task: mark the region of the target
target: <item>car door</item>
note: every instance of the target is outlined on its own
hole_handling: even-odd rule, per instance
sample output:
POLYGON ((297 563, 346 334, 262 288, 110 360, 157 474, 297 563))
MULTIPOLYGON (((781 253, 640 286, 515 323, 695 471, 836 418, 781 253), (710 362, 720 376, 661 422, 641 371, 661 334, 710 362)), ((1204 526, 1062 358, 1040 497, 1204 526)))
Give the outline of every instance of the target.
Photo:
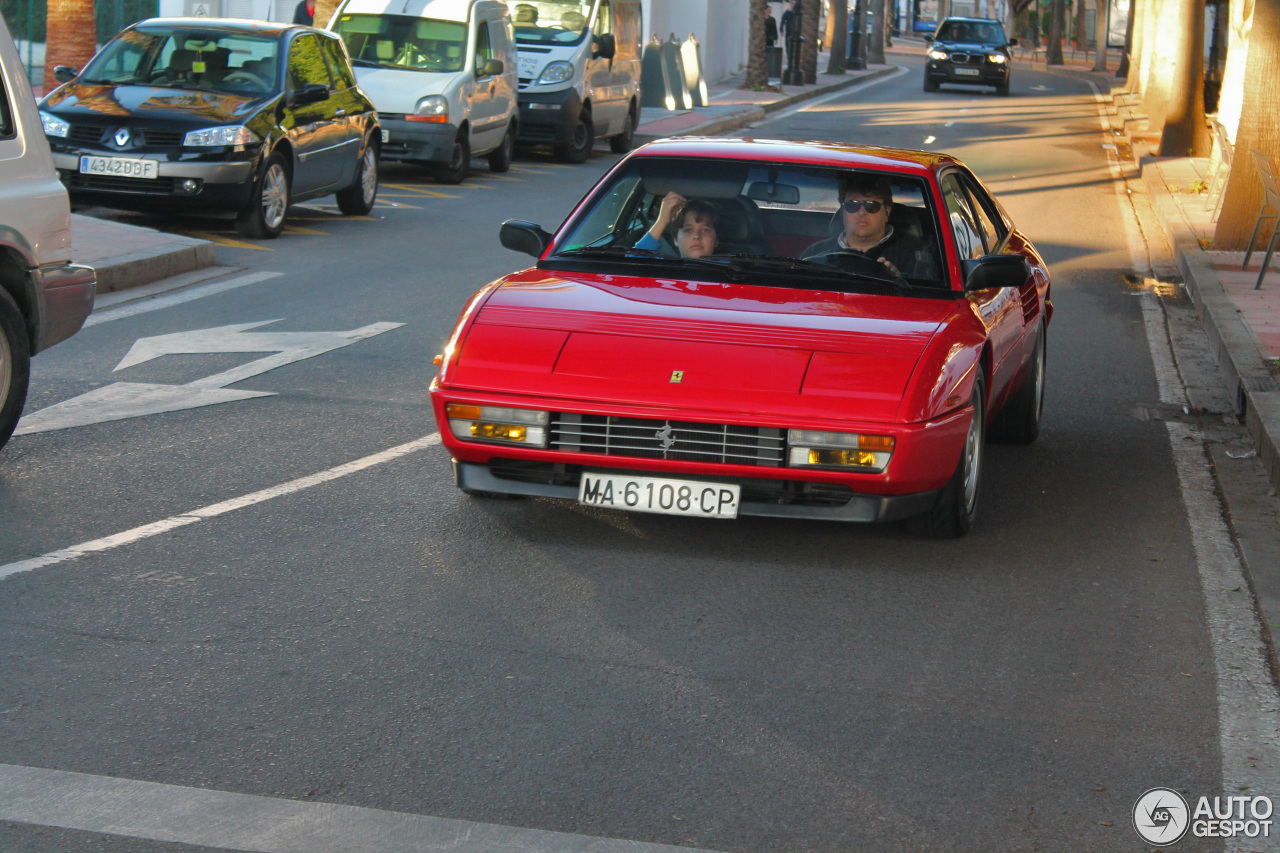
POLYGON ((340 174, 337 185, 345 187, 351 184, 357 171, 366 123, 365 119, 366 107, 341 40, 337 38, 321 37, 320 43, 329 67, 332 84, 331 97, 336 107, 335 114, 343 129, 342 139, 345 147, 340 156, 340 174))
POLYGON ((286 84, 288 104, 282 124, 294 147, 292 193, 295 197, 318 194, 323 189, 336 186, 341 176, 347 124, 344 117, 336 114, 341 109, 335 102, 328 67, 315 34, 304 32, 295 37, 289 45, 286 84), (307 91, 317 92, 313 101, 307 102, 307 91), (323 94, 307 87, 323 86, 323 94))
MULTIPOLYGON (((592 118, 597 136, 618 132, 622 127, 621 121, 626 111, 625 84, 620 75, 614 73, 612 60, 596 56, 592 55, 587 61, 586 78, 593 104, 592 118)), ((613 35, 613 19, 609 0, 600 0, 590 34, 593 42, 602 35, 613 35)))
POLYGON ((474 45, 471 70, 475 77, 472 93, 470 114, 471 118, 471 149, 473 153, 485 153, 498 147, 506 128, 505 117, 500 100, 502 75, 485 74, 485 66, 490 60, 501 57, 494 51, 494 41, 489 20, 479 19, 475 23, 474 45))

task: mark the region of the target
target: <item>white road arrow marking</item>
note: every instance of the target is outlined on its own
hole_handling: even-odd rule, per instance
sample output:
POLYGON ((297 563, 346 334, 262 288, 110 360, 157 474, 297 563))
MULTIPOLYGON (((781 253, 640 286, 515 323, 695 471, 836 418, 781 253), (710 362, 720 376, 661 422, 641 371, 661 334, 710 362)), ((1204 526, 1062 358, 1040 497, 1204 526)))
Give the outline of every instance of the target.
POLYGON ((375 323, 355 330, 332 332, 285 332, 251 333, 247 330, 279 321, 270 320, 139 339, 114 370, 123 370, 168 354, 268 352, 273 354, 229 370, 182 385, 118 382, 43 409, 23 418, 14 434, 19 435, 63 429, 273 395, 272 393, 229 389, 225 386, 288 364, 318 355, 400 327, 403 323, 375 323))
POLYGON ((1045 92, 1049 91, 1053 91, 1053 87, 1048 87, 1044 85, 1038 85, 1040 86, 1031 87, 1031 91, 1041 91, 1045 92))

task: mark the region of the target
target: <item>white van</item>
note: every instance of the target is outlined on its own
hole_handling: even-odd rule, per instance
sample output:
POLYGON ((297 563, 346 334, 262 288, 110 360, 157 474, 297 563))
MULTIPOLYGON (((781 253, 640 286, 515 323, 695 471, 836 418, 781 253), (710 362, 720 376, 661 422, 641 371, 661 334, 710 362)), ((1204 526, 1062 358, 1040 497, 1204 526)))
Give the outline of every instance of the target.
POLYGON ((586 159, 596 138, 608 138, 613 152, 628 152, 640 114, 640 88, 643 35, 642 4, 636 0, 510 0, 519 59, 519 142, 526 144, 551 144, 562 161, 578 163, 586 159))
POLYGON ((487 155, 491 171, 502 172, 509 170, 517 130, 516 55, 508 6, 499 0, 343 0, 327 28, 341 36, 346 45, 359 85, 377 107, 382 131, 381 158, 432 165, 437 181, 456 184, 466 177, 473 156, 487 155))

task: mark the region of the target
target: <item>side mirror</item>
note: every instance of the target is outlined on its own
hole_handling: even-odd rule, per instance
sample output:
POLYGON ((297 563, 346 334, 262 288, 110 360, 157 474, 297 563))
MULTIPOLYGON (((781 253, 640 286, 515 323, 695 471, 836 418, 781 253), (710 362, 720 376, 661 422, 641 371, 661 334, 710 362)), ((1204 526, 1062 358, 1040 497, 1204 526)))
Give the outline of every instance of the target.
POLYGON ((328 86, 323 84, 309 84, 300 90, 293 93, 290 102, 294 105, 304 105, 319 102, 330 98, 330 90, 328 86))
POLYGON ((1010 47, 1017 46, 1019 42, 1017 38, 1010 38, 1007 43, 1010 47))
POLYGON ((593 56, 605 59, 612 59, 616 54, 616 44, 615 37, 611 34, 604 34, 602 35, 593 37, 593 56))
POLYGON ((506 220, 500 227, 500 242, 506 248, 539 258, 551 243, 552 235, 548 233, 538 225, 530 222, 518 220, 506 220))
POLYGON ((62 83, 71 82, 77 75, 77 70, 71 67, 63 65, 59 65, 54 67, 54 77, 57 82, 62 83))
POLYGON ((993 288, 1021 287, 1033 276, 1030 265, 1024 256, 1016 254, 1001 254, 999 255, 987 255, 977 259, 964 261, 962 266, 965 273, 964 291, 971 292, 993 288))
POLYGON ((495 59, 489 59, 481 63, 477 70, 477 77, 484 77, 501 75, 504 70, 504 64, 501 60, 495 59))
POLYGON ((932 43, 934 40, 934 36, 926 34, 923 36, 923 40, 927 43, 932 43))

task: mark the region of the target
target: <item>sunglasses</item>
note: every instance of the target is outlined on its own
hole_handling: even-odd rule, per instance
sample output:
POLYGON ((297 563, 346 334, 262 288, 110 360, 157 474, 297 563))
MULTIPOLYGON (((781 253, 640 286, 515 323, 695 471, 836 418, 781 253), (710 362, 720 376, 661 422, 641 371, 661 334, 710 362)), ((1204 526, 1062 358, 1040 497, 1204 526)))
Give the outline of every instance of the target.
POLYGON ((870 214, 878 213, 884 205, 884 202, 873 200, 847 200, 841 203, 842 209, 849 214, 855 214, 861 209, 870 214))

